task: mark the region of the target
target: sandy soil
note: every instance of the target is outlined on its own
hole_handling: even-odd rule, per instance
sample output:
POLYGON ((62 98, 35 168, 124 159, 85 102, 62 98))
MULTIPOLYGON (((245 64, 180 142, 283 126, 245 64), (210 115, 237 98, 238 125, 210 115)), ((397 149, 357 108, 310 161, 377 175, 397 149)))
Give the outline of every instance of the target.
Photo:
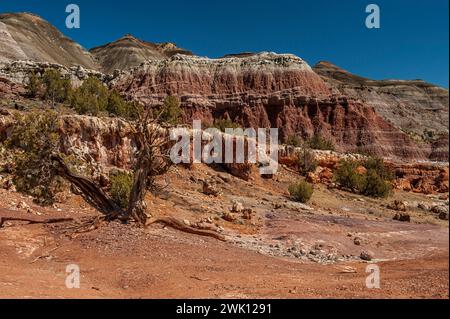
MULTIPOLYGON (((114 222, 103 226, 97 230, 71 239, 62 232, 63 225, 24 225, 9 223, 0 230, 0 298, 259 298, 448 298, 448 274, 449 242, 448 221, 441 221, 429 213, 411 209, 412 223, 393 222, 393 212, 384 207, 389 200, 375 200, 317 186, 310 206, 294 203, 286 198, 287 184, 297 177, 284 170, 273 180, 256 179, 246 182, 207 167, 191 170, 176 168, 160 182, 169 184, 159 197, 148 197, 148 207, 154 215, 172 215, 191 222, 207 221, 212 225, 223 228, 227 242, 185 233, 158 225, 143 229, 114 222), (380 267, 381 289, 367 289, 366 284, 368 262, 361 260, 360 253, 369 249, 375 257, 371 262, 380 267), (239 219, 231 224, 220 217, 223 212, 230 209, 233 199, 256 211, 252 220, 239 219), (81 289, 68 289, 65 284, 67 275, 66 266, 77 263, 81 272, 81 289), (201 179, 215 179, 223 194, 219 197, 206 196, 200 192, 201 179)), ((0 216, 27 215, 41 218, 71 216, 75 217, 96 216, 96 212, 85 204, 78 196, 70 195, 54 207, 44 208, 33 205, 31 199, 10 191, 0 190, 0 216), (20 207, 23 202, 32 209, 31 213, 20 207)), ((415 201, 436 202, 437 198, 416 194, 397 192, 394 197, 411 203, 415 201)))

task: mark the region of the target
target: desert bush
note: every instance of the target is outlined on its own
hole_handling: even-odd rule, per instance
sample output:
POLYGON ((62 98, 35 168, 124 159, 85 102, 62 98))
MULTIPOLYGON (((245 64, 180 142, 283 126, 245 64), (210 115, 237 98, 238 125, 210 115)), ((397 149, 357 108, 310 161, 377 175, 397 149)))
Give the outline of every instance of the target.
POLYGON ((394 178, 394 174, 390 169, 385 166, 384 160, 378 157, 370 157, 364 162, 363 166, 368 170, 373 170, 384 180, 388 181, 392 181, 394 178))
POLYGON ((70 80, 63 77, 60 71, 53 69, 47 69, 44 74, 42 78, 42 83, 44 87, 44 99, 51 101, 53 105, 56 103, 62 103, 67 101, 71 98, 72 89, 70 80))
POLYGON ((357 161, 345 160, 341 160, 338 168, 334 175, 335 182, 339 184, 342 187, 351 190, 351 191, 360 193, 364 190, 366 181, 365 180, 365 175, 361 174, 357 172, 357 168, 361 165, 357 161))
POLYGON ((315 134, 310 140, 309 138, 308 144, 310 148, 318 150, 329 150, 334 151, 335 149, 333 142, 331 140, 327 140, 324 138, 319 134, 315 134))
POLYGON ((76 89, 71 100, 71 104, 78 114, 86 114, 97 115, 101 112, 106 111, 108 103, 109 93, 107 87, 98 79, 94 77, 90 77, 86 79, 80 87, 76 89))
POLYGON ((52 162, 50 158, 52 154, 58 151, 57 116, 55 112, 47 111, 43 112, 35 112, 24 115, 16 115, 17 124, 13 128, 10 137, 7 141, 7 147, 14 151, 13 160, 13 181, 18 191, 34 197, 36 201, 42 204, 51 204, 56 194, 61 190, 63 183, 62 179, 58 177, 52 162))
POLYGON ((293 200, 296 201, 303 203, 307 203, 311 198, 313 194, 313 186, 310 184, 304 181, 300 181, 300 182, 290 185, 288 190, 289 190, 290 195, 293 200))
POLYGON ((127 101, 121 97, 117 91, 113 90, 109 93, 106 110, 110 115, 114 115, 125 118, 132 119, 137 119, 138 115, 142 110, 138 102, 131 101, 127 101))
POLYGON ((178 98, 172 96, 168 96, 164 101, 163 105, 159 106, 160 107, 155 108, 155 115, 159 117, 159 121, 165 123, 173 125, 179 124, 181 119, 182 111, 178 98))
POLYGON ((133 184, 133 178, 132 174, 126 172, 120 171, 115 171, 109 174, 110 184, 109 191, 113 200, 122 208, 126 208, 128 205, 133 184))
POLYGON ((26 86, 26 92, 27 96, 31 98, 35 98, 38 97, 41 92, 42 88, 42 81, 40 77, 34 72, 32 73, 31 73, 28 79, 26 86))
POLYGON ((372 197, 386 197, 390 195, 392 190, 391 181, 393 177, 391 173, 384 165, 383 160, 375 158, 371 158, 362 163, 355 161, 344 160, 340 162, 338 170, 335 172, 334 176, 335 180, 340 186, 350 190, 353 192, 372 197), (362 173, 357 172, 357 168, 362 165, 366 168, 366 172, 362 173))
POLYGON ((392 191, 392 187, 390 183, 380 176, 376 170, 371 169, 367 171, 365 178, 365 183, 364 188, 362 192, 365 196, 368 196, 378 198, 384 198, 390 195, 392 191))
POLYGON ((295 147, 301 147, 303 144, 303 142, 301 138, 300 138, 296 135, 291 135, 287 137, 286 143, 287 145, 295 147))
POLYGON ((305 176, 310 172, 314 172, 317 168, 318 164, 313 153, 310 149, 306 148, 304 148, 300 154, 298 156, 297 164, 299 169, 299 173, 304 176, 305 176))
POLYGON ((223 132, 228 128, 231 129, 241 128, 241 126, 237 123, 234 122, 230 119, 216 119, 212 127, 213 127, 223 132))

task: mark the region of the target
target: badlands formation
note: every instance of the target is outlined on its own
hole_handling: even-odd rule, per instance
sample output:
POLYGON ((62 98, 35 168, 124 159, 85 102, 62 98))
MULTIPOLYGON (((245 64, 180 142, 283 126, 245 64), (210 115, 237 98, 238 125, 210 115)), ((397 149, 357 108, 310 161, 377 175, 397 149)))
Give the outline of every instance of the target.
MULTIPOLYGON (((207 126, 219 119, 229 119, 243 127, 279 127, 281 143, 294 134, 305 140, 318 133, 333 142, 337 151, 313 151, 319 167, 304 178, 314 185, 314 194, 308 205, 291 201, 287 190, 290 184, 303 178, 298 174, 297 159, 302 150, 286 145, 280 147, 280 171, 270 178, 261 178, 254 167, 233 167, 209 165, 176 166, 157 181, 166 187, 161 193, 149 195, 145 202, 152 215, 177 217, 192 227, 220 232, 228 239, 223 242, 156 226, 145 229, 113 222, 95 231, 70 239, 63 236, 58 226, 5 224, 0 229, 0 297, 223 297, 228 298, 265 297, 382 297, 387 298, 404 297, 448 298, 448 90, 419 80, 372 80, 354 75, 328 62, 322 62, 313 67, 295 55, 266 52, 229 55, 218 59, 200 57, 171 43, 153 44, 127 35, 116 41, 87 51, 41 18, 29 13, 0 14, 0 146, 8 139, 15 124, 14 113, 49 107, 45 102, 27 97, 25 86, 31 73, 42 74, 48 68, 58 69, 77 86, 92 75, 123 96, 150 108, 157 106, 170 94, 180 99, 184 124, 200 119, 207 126), (373 199, 336 188, 333 176, 341 158, 361 160, 368 153, 383 157, 394 173, 394 193, 390 199, 373 199), (65 266, 68 260, 82 264, 85 270, 82 290, 67 290, 63 284, 65 266), (375 262, 383 269, 383 290, 368 290, 365 285, 367 260, 375 262)), ((59 140, 62 153, 78 155, 96 167, 95 180, 104 186, 108 184, 105 173, 114 170, 131 169, 137 136, 121 118, 78 115, 65 108, 59 122, 59 140)), ((99 215, 76 191, 66 190, 52 207, 40 206, 15 190, 9 169, 0 162, 0 216, 43 219, 60 217, 83 218, 99 215)), ((0 147, 0 161, 6 156, 0 147)))

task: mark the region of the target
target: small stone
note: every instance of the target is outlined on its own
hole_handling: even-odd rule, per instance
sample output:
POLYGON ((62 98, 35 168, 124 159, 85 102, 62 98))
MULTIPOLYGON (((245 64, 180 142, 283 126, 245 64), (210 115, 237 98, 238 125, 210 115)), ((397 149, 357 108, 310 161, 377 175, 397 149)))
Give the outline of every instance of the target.
POLYGON ((231 211, 235 213, 240 213, 244 211, 244 208, 243 204, 237 201, 233 201, 233 205, 232 206, 231 211))
POLYGON ((24 201, 20 202, 19 202, 16 207, 16 208, 21 209, 28 209, 29 207, 28 203, 27 205, 24 201))
POLYGON ((227 221, 229 222, 233 222, 236 221, 236 217, 232 214, 228 212, 224 212, 226 213, 223 213, 222 218, 227 221))
POLYGON ((190 226, 191 226, 191 224, 189 220, 185 219, 184 218, 183 222, 185 225, 190 226))
POLYGON ((407 203, 402 201, 396 200, 395 201, 387 205, 387 208, 397 211, 401 211, 405 212, 407 209, 407 203))
POLYGON ((393 219, 397 221, 404 222, 410 222, 411 220, 411 218, 409 214, 405 213, 397 213, 394 217, 393 219))
POLYGON ((369 251, 363 251, 362 253, 361 251, 360 257, 361 259, 366 261, 370 261, 374 259, 374 255, 373 252, 369 251))
POLYGON ((354 239, 354 243, 355 245, 360 246, 362 242, 362 239, 359 237, 355 237, 354 239))
POLYGON ((434 214, 440 215, 444 213, 449 213, 449 208, 446 206, 437 205, 431 208, 431 212, 436 213, 434 214))

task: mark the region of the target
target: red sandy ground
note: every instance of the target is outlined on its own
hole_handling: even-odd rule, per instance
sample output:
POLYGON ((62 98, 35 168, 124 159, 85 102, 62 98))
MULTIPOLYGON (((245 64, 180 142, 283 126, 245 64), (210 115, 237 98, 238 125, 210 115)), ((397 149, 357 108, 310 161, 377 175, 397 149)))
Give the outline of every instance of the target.
MULTIPOLYGON (((311 205, 314 210, 309 212, 294 211, 288 207, 272 210, 273 201, 284 203, 285 184, 294 177, 286 173, 273 181, 259 180, 249 183, 233 179, 222 186, 224 194, 218 199, 206 197, 198 191, 199 185, 189 181, 189 176, 203 177, 216 174, 206 169, 192 172, 180 169, 170 175, 172 197, 164 199, 149 198, 149 208, 156 213, 197 220, 229 206, 231 199, 238 197, 247 205, 256 207, 257 216, 253 225, 241 225, 218 221, 222 225, 229 240, 225 242, 184 233, 157 225, 144 229, 112 222, 95 231, 70 239, 60 234, 60 225, 51 226, 10 224, 0 230, 0 298, 7 298, 427 298, 448 298, 448 243, 448 222, 441 222, 427 215, 412 212, 413 223, 392 222, 392 213, 383 208, 381 201, 353 199, 352 195, 319 187, 316 191, 311 205), (266 253, 278 242, 281 250, 297 241, 308 243, 321 242, 345 254, 356 256, 363 250, 369 249, 374 252, 381 271, 381 289, 366 288, 366 262, 356 259, 324 265, 316 262, 266 253), (65 287, 66 267, 69 263, 79 265, 81 272, 81 289, 69 289, 65 287), (351 237, 354 233, 364 239, 362 246, 355 246, 351 237), (345 267, 351 267, 355 272, 345 273, 345 267), (271 212, 271 218, 266 217, 266 212, 271 212), (368 213, 369 209, 378 209, 374 212, 368 213)), ((27 214, 19 210, 13 210, 12 204, 24 201, 47 217, 73 216, 78 217, 97 214, 74 195, 59 209, 34 207, 31 200, 16 193, 0 190, 0 216, 27 214)), ((412 200, 431 200, 421 195, 398 193, 396 197, 412 200)))

